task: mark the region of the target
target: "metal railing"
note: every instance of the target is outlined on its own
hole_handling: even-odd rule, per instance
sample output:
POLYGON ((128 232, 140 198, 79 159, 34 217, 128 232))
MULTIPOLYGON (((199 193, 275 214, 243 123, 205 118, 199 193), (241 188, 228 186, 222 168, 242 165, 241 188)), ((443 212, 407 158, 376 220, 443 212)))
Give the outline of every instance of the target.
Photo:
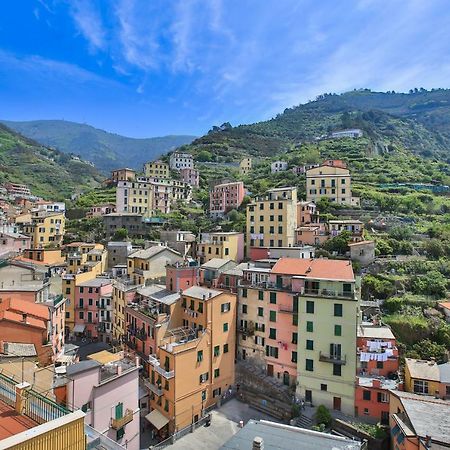
POLYGON ((319 360, 323 362, 333 363, 334 364, 345 365, 346 363, 346 355, 343 356, 341 355, 326 354, 321 352, 319 354, 319 360))
POLYGON ((15 406, 16 397, 15 386, 17 383, 9 378, 5 376, 0 373, 0 399, 7 404, 11 406, 15 406))
POLYGON ((158 373, 164 377, 164 378, 169 379, 174 377, 174 370, 170 371, 168 371, 161 367, 158 359, 151 355, 148 358, 148 362, 152 365, 157 372, 158 373))
POLYGON ((32 390, 25 391, 26 393, 25 409, 24 414, 40 424, 59 418, 69 413, 66 409, 43 396, 32 390))
POLYGON ((125 414, 120 418, 111 418, 111 428, 117 430, 121 428, 132 421, 133 419, 133 410, 129 409, 126 409, 125 414))

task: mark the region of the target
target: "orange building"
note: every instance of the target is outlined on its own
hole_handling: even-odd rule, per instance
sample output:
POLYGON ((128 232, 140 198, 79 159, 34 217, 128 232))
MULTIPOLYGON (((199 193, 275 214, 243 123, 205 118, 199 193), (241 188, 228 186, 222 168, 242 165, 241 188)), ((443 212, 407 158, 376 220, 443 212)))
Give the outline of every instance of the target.
POLYGON ((173 264, 168 264, 166 267, 166 287, 169 291, 176 292, 187 289, 192 286, 199 285, 199 265, 193 265, 188 262, 177 262, 173 264))

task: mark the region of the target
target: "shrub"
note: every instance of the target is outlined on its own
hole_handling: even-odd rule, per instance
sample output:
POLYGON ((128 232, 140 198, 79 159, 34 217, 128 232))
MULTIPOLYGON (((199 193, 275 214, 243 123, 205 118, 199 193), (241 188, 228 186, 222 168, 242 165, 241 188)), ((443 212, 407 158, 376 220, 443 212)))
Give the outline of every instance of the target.
POLYGON ((331 426, 332 419, 331 415, 328 409, 323 405, 319 405, 315 414, 315 418, 316 422, 317 425, 323 424, 327 427, 331 426))

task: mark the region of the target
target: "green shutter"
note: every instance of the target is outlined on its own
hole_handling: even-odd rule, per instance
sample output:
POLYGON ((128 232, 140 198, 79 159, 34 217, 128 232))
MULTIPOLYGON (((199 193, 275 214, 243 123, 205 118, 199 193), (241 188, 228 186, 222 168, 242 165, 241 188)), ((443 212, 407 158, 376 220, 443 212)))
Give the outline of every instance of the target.
POLYGON ((121 419, 123 416, 123 403, 118 403, 115 408, 115 419, 121 419))

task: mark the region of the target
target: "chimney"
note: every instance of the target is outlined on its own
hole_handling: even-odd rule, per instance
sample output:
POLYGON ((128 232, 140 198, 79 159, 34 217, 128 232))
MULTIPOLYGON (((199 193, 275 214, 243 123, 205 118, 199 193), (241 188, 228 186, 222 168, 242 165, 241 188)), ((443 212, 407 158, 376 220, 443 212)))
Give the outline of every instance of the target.
POLYGON ((26 323, 27 321, 27 315, 28 314, 24 313, 22 315, 22 322, 26 323))
POLYGON ((262 438, 258 436, 256 437, 255 437, 253 441, 252 450, 264 450, 264 443, 263 438, 262 438))

